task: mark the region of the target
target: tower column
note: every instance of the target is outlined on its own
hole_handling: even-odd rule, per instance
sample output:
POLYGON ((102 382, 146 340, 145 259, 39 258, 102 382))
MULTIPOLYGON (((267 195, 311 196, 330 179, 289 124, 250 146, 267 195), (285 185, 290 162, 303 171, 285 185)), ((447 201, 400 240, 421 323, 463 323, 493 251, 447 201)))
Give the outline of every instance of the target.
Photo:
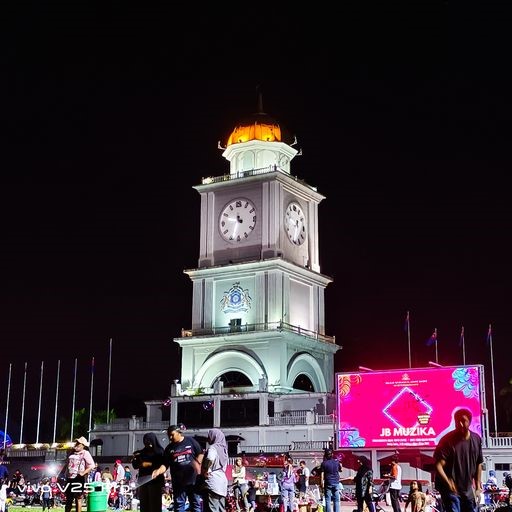
POLYGON ((213 410, 213 427, 218 429, 221 425, 221 399, 220 395, 218 395, 214 397, 213 401, 214 405, 213 410))
POLYGON ((265 392, 264 393, 260 393, 259 398, 259 425, 267 425, 268 423, 268 394, 269 393, 265 392))

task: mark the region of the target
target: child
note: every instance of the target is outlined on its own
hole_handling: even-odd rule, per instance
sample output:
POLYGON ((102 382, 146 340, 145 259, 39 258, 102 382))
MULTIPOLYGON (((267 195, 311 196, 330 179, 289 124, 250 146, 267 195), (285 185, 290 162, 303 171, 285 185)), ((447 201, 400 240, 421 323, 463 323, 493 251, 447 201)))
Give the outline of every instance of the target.
POLYGON ((48 479, 44 479, 40 488, 40 501, 42 505, 42 510, 43 512, 47 509, 49 510, 51 507, 51 501, 52 494, 48 479))
POLYGON ((254 512, 256 509, 256 494, 257 490, 256 488, 255 481, 253 480, 249 480, 248 483, 247 500, 249 504, 249 510, 250 512, 254 512))
POLYGON ((426 503, 426 495, 422 491, 422 487, 420 482, 416 481, 412 481, 410 484, 410 488, 408 497, 404 507, 404 512, 406 512, 408 504, 411 503, 411 512, 424 512, 426 503))

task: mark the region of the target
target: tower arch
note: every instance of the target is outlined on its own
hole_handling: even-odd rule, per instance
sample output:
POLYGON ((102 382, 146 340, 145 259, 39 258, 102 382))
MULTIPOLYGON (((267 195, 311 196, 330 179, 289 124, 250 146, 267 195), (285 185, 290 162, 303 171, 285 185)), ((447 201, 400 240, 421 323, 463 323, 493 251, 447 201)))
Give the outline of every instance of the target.
POLYGON ((327 387, 322 370, 316 359, 306 352, 301 352, 292 357, 288 366, 288 383, 291 387, 300 374, 306 376, 312 383, 315 392, 327 392, 327 387))
POLYGON ((195 377, 193 387, 212 387, 215 380, 219 378, 224 374, 231 371, 240 373, 244 375, 251 381, 252 385, 257 384, 262 375, 267 376, 264 367, 257 361, 255 357, 240 350, 223 350, 225 351, 217 352, 205 360, 195 377))

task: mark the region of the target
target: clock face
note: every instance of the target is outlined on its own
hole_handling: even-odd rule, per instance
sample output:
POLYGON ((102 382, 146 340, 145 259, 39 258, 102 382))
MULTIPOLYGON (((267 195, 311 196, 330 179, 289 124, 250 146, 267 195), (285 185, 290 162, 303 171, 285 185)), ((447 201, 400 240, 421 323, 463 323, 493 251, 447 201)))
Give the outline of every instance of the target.
POLYGON ((284 224, 285 229, 289 239, 294 245, 302 245, 306 239, 306 221, 305 216, 299 204, 295 202, 291 202, 286 209, 284 224))
POLYGON ((234 200, 227 204, 220 214, 219 223, 220 233, 225 240, 232 242, 240 242, 246 240, 250 235, 254 229, 256 224, 256 209, 253 203, 246 199, 239 198, 234 200))

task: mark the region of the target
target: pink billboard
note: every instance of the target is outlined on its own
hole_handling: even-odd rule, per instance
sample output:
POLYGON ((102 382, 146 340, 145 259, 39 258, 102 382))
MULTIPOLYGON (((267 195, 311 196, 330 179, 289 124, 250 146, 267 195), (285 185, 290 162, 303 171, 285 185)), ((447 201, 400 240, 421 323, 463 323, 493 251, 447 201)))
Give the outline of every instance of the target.
POLYGON ((482 420, 481 387, 483 380, 483 365, 471 366, 445 367, 336 374, 338 448, 359 447, 379 448, 418 447, 435 447, 440 437, 453 428, 453 412, 462 407, 469 409, 473 415, 471 429, 482 436, 482 420))

